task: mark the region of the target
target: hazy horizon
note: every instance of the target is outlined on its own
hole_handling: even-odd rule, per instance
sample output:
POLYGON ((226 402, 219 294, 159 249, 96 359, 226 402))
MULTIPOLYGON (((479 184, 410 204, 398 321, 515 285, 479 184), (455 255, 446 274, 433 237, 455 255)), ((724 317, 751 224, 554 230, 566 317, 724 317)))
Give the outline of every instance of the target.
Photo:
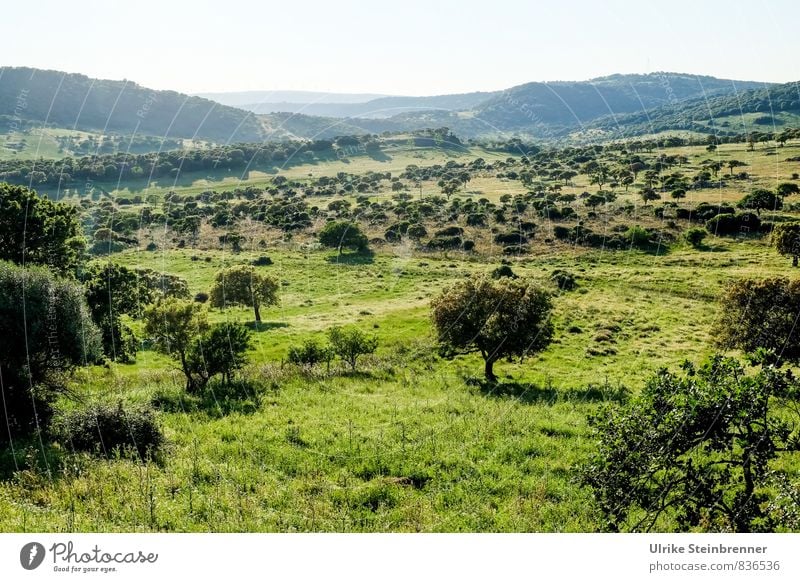
POLYGON ((787 0, 763 0, 757 3, 675 1, 667 8, 622 0, 600 4, 577 0, 539 6, 505 0, 493 4, 490 10, 477 1, 429 3, 415 0, 399 5, 377 5, 361 0, 336 3, 308 2, 298 5, 267 5, 231 0, 220 11, 218 3, 203 0, 187 8, 148 0, 110 6, 96 0, 81 0, 67 4, 46 0, 35 5, 15 3, 5 8, 7 22, 16 22, 0 38, 0 49, 14 65, 74 72, 97 78, 127 79, 152 89, 169 89, 191 94, 252 91, 305 91, 423 96, 498 90, 533 81, 585 80, 620 73, 647 73, 666 71, 747 81, 786 82, 800 79, 794 56, 794 23, 800 15, 800 6, 787 0))

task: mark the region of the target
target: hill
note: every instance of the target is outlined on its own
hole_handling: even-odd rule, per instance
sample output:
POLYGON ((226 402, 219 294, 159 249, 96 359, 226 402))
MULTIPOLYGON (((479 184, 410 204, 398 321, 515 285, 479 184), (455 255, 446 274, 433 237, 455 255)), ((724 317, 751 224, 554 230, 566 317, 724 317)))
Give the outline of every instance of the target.
POLYGON ((726 135, 743 134, 755 131, 775 131, 790 125, 797 126, 800 119, 800 83, 792 82, 706 98, 700 98, 677 104, 669 104, 644 112, 638 112, 613 118, 605 116, 591 124, 592 128, 604 130, 613 137, 624 137, 679 130, 726 135))
POLYGON ((261 141, 263 134, 261 124, 255 116, 248 112, 219 104, 213 101, 172 91, 159 91, 148 89, 127 80, 118 81, 93 79, 83 75, 21 67, 2 67, 0 71, 0 131, 8 132, 26 128, 43 126, 92 131, 153 135, 161 137, 198 139, 222 142, 261 141))

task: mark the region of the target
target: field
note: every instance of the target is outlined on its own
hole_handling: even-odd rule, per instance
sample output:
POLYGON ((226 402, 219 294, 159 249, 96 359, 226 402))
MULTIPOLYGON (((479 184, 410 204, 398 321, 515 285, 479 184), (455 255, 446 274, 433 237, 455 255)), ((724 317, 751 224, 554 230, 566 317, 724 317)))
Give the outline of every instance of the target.
MULTIPOLYGON (((480 252, 433 252, 407 244, 377 245, 372 255, 343 254, 311 244, 312 236, 271 237, 263 250, 256 247, 252 236, 242 253, 220 248, 211 235, 181 249, 162 236, 157 250, 145 251, 143 243, 159 231, 140 232, 140 245, 96 260, 154 269, 185 278, 191 295, 209 291, 218 270, 268 255, 273 264, 257 268, 281 280, 280 305, 265 310, 259 327, 249 309, 210 310, 211 321, 245 321, 254 328, 255 343, 236 395, 214 384, 207 394, 187 396, 177 365, 144 342, 135 363, 80 369, 72 383, 80 405, 98 401, 156 405, 167 436, 168 448, 152 463, 112 453, 100 458, 32 440, 0 455, 0 531, 560 531, 583 532, 603 529, 588 491, 577 483, 577 470, 594 449, 587 418, 601 407, 623 401, 660 367, 676 369, 685 358, 698 363, 713 352, 709 330, 715 319, 719 293, 733 280, 746 276, 792 275, 791 262, 771 249, 767 236, 710 237, 697 249, 680 240, 680 228, 656 220, 632 188, 619 188, 615 205, 635 204, 633 214, 608 217, 613 223, 654 225, 674 232, 670 246, 653 250, 603 250, 537 239, 529 253, 505 258, 515 273, 551 287, 550 274, 558 268, 576 274, 577 289, 554 292, 556 341, 542 353, 523 361, 497 362, 498 385, 482 382, 480 356, 439 357, 430 321, 430 301, 440 290, 472 273, 487 273, 501 264, 502 250, 478 239, 480 252), (289 347, 309 338, 322 338, 329 326, 348 323, 377 335, 380 348, 353 373, 336 362, 330 370, 302 371, 285 362, 289 347)), ((800 164, 783 160, 800 154, 800 143, 780 148, 726 144, 710 155, 701 145, 654 152, 688 157, 680 172, 694 173, 701 159, 740 159, 750 179, 690 192, 680 204, 735 202, 752 189, 789 181, 800 164)), ((458 153, 390 147, 380 160, 367 156, 294 165, 278 173, 292 179, 374 171, 400 173, 409 164, 425 165, 474 159, 503 160, 509 155, 474 148, 458 153)), ((190 176, 171 185, 109 187, 113 200, 133 195, 198 194, 205 190, 269 184, 275 175, 252 172, 245 182, 235 177, 208 181, 190 176)), ((456 196, 465 199, 484 197, 497 204, 505 194, 525 194, 519 181, 478 175, 456 196)), ((598 189, 580 174, 560 194, 575 194, 598 189)), ((368 192, 371 203, 391 199, 391 191, 368 192)), ((790 457, 783 466, 796 476, 800 458, 790 457)), ((423 196, 439 191, 434 180, 423 184, 423 196)), ((384 227, 367 226, 370 237, 381 236, 384 227)), ((765 212, 762 217, 780 220, 791 214, 765 212)), ((315 200, 322 208, 331 198, 315 200)), ((141 321, 131 323, 141 334, 141 321)))

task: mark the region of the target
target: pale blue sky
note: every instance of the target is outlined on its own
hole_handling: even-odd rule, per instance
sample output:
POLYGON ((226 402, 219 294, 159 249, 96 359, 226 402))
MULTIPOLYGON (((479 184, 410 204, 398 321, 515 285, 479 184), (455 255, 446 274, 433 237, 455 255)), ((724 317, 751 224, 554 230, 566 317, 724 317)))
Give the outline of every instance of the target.
POLYGON ((128 78, 148 87, 188 92, 286 89, 423 95, 499 89, 530 81, 579 80, 619 72, 675 71, 739 79, 783 82, 800 80, 799 50, 800 1, 794 0, 672 0, 668 2, 556 0, 552 1, 470 0, 407 0, 388 2, 357 0, 306 0, 247 2, 241 0, 176 2, 146 0, 123 2, 85 0, 4 2, 0 45, 1 65, 22 65, 78 72, 102 78, 128 78))

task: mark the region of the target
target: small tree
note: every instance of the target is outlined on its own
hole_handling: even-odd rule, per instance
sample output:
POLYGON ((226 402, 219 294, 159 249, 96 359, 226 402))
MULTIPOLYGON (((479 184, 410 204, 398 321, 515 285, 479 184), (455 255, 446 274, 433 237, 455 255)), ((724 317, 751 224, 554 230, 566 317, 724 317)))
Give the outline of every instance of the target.
POLYGON ((780 512, 771 508, 770 479, 777 469, 770 464, 783 452, 798 451, 800 443, 796 429, 787 419, 798 414, 792 403, 800 393, 800 387, 792 374, 767 366, 754 375, 747 374, 737 361, 717 356, 699 369, 684 363, 685 374, 679 375, 663 370, 651 377, 638 397, 623 408, 607 407, 590 420, 601 445, 582 471, 584 483, 591 487, 609 530, 648 531, 652 530, 701 528, 705 530, 742 532, 773 531, 781 522, 780 512))
POLYGON ((279 302, 278 294, 279 282, 273 277, 262 274, 250 265, 241 265, 225 269, 217 273, 214 286, 211 291, 211 306, 221 308, 236 305, 253 308, 256 324, 261 322, 260 307, 275 305, 279 302))
POLYGON ((334 355, 330 346, 322 345, 314 339, 306 339, 301 346, 290 346, 288 353, 288 361, 295 365, 311 369, 316 365, 321 363, 325 363, 329 366, 334 355))
POLYGON ((783 278, 760 279, 742 279, 734 282, 728 286, 720 301, 719 317, 711 331, 717 346, 726 349, 739 349, 748 354, 754 354, 765 351, 771 354, 773 358, 792 362, 800 362, 800 327, 797 323, 800 312, 800 280, 791 280, 783 278))
POLYGON ((640 195, 645 205, 647 205, 649 201, 659 200, 662 197, 652 188, 645 188, 641 190, 640 195))
POLYGON ((773 192, 765 189, 757 189, 740 200, 737 204, 738 208, 755 209, 760 216, 761 210, 779 210, 783 207, 782 199, 773 192))
POLYGON ((432 317, 439 341, 445 349, 453 353, 479 352, 485 363, 484 371, 486 379, 491 382, 497 381, 492 367, 501 358, 522 357, 541 351, 552 341, 553 328, 550 318, 552 307, 550 296, 548 292, 523 279, 513 279, 506 277, 494 280, 486 276, 474 276, 449 288, 432 301, 432 317))
POLYGON ((196 379, 196 383, 199 388, 203 388, 211 378, 217 375, 222 375, 224 383, 229 384, 233 373, 243 367, 247 362, 245 354, 251 347, 251 333, 248 328, 238 323, 228 322, 215 325, 203 333, 192 343, 187 355, 188 367, 196 379))
POLYGON ((123 362, 130 362, 135 358, 137 349, 136 339, 131 329, 122 321, 121 316, 137 314, 142 305, 151 302, 152 292, 140 282, 137 273, 124 266, 110 263, 94 264, 89 267, 83 276, 87 300, 92 316, 102 333, 104 353, 112 360, 123 362))
POLYGON ((780 223, 775 226, 772 233, 772 243, 780 254, 792 257, 792 266, 797 268, 800 255, 800 222, 793 222, 780 223))
POLYGON ((338 253, 341 255, 343 249, 347 248, 362 252, 368 250, 368 240, 366 236, 355 223, 347 221, 334 221, 326 223, 319 234, 319 242, 325 247, 337 249, 338 253))
POLYGON ((193 369, 190 365, 188 356, 193 343, 208 329, 207 313, 204 307, 192 301, 168 298, 146 308, 144 314, 145 332, 153 341, 157 350, 178 360, 186 379, 186 390, 192 392, 198 388, 198 383, 193 375, 193 369))
POLYGON ((331 328, 328 332, 328 336, 332 352, 339 357, 349 365, 352 371, 356 371, 357 360, 362 355, 374 353, 377 348, 378 342, 377 337, 368 335, 359 329, 355 328, 343 328, 338 326, 331 328))

